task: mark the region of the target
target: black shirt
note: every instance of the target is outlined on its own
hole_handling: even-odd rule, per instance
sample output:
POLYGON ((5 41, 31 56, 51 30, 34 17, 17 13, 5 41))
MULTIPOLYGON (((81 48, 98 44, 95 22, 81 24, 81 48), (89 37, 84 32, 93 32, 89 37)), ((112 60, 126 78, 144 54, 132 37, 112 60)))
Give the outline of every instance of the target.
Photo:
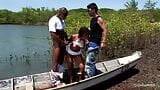
POLYGON ((96 44, 100 45, 101 41, 102 34, 103 30, 102 29, 97 22, 97 21, 100 16, 98 16, 96 17, 91 19, 90 24, 91 31, 90 32, 90 37, 89 41, 92 42, 96 43, 96 44))

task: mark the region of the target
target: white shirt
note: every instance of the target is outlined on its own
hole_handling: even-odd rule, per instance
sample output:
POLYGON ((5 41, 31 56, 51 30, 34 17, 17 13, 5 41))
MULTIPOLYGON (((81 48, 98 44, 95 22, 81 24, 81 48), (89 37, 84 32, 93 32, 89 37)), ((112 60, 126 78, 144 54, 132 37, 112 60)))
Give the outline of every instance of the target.
POLYGON ((54 16, 52 16, 49 20, 49 24, 48 22, 49 27, 49 31, 54 32, 56 32, 57 28, 59 30, 64 30, 65 26, 65 24, 64 20, 60 20, 56 15, 54 16))
MULTIPOLYGON (((70 55, 74 55, 74 56, 82 54, 81 53, 81 51, 76 51, 78 52, 72 51, 70 47, 71 43, 66 46, 66 50, 70 55)), ((73 41, 72 43, 75 45, 79 46, 81 48, 85 47, 84 46, 84 44, 82 40, 76 39, 78 40, 73 41)))

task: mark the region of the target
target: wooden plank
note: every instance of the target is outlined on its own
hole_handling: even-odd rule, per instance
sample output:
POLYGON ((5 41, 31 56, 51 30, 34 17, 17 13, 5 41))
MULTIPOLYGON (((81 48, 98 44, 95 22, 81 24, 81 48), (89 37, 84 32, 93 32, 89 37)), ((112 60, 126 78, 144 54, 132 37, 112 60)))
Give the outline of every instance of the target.
POLYGON ((33 90, 33 80, 32 75, 27 75, 29 76, 15 77, 14 80, 14 90, 33 90))
POLYGON ((96 69, 97 67, 98 72, 102 72, 103 73, 107 71, 103 64, 101 63, 97 63, 96 65, 96 69))
POLYGON ((132 55, 121 58, 118 59, 118 60, 121 65, 125 65, 130 63, 140 58, 141 58, 142 53, 139 51, 137 51, 132 54, 132 55))
POLYGON ((107 68, 108 72, 116 69, 120 67, 119 62, 118 64, 117 59, 114 60, 109 61, 105 61, 104 64, 106 68, 107 68))
POLYGON ((10 79, 0 80, 0 90, 13 90, 13 78, 10 79))
POLYGON ((27 83, 26 86, 26 90, 33 90, 33 83, 27 83))
POLYGON ((53 87, 52 86, 51 79, 50 81, 50 76, 49 72, 45 72, 47 73, 42 73, 33 75, 34 84, 35 88, 35 90, 43 90, 49 88, 53 87))

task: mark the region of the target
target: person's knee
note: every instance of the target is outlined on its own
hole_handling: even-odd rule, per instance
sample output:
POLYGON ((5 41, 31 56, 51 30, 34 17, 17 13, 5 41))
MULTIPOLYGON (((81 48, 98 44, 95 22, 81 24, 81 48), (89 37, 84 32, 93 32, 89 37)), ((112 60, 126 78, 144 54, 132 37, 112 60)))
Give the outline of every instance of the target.
POLYGON ((81 63, 80 65, 79 63, 79 67, 80 71, 84 71, 85 66, 83 66, 85 65, 81 63))

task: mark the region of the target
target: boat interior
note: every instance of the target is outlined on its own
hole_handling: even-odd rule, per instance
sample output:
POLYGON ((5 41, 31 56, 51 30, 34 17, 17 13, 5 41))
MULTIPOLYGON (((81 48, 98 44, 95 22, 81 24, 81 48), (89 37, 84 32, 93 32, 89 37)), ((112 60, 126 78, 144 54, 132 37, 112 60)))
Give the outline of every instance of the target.
MULTIPOLYGON (((36 89, 37 90, 43 88, 41 87, 45 88, 43 87, 49 88, 53 87, 52 82, 51 84, 51 80, 50 78, 51 72, 44 72, 46 73, 42 73, 30 75, 19 77, 9 78, 11 79, 0 80, 0 90, 32 90, 36 89)), ((133 55, 122 58, 114 59, 115 60, 110 60, 102 62, 96 63, 97 71, 97 75, 98 73, 97 77, 100 73, 101 74, 113 71, 121 67, 128 65, 132 62, 133 62, 141 57, 141 53, 137 53, 133 54, 133 55)), ((67 69, 64 74, 63 73, 64 77, 62 81, 65 82, 63 83, 69 84, 68 74, 67 69)), ((77 82, 78 81, 78 77, 77 72, 78 72, 78 68, 75 68, 74 70, 74 74, 75 80, 73 81, 77 82)))

